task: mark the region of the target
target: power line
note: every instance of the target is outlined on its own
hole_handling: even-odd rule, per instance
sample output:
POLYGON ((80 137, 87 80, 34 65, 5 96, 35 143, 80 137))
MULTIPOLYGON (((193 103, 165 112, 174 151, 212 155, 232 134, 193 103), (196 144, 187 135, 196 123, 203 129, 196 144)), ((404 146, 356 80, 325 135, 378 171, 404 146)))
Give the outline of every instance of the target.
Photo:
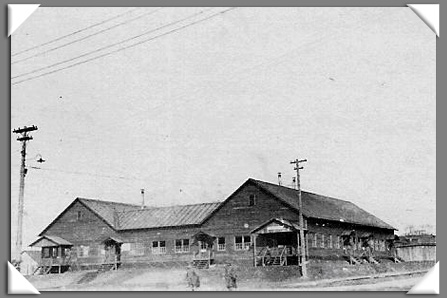
POLYGON ((48 53, 59 49, 65 47, 92 37, 113 29, 139 19, 145 16, 153 14, 159 11, 164 8, 160 8, 156 10, 148 12, 145 13, 129 20, 116 24, 110 27, 106 28, 94 33, 88 35, 84 37, 79 38, 69 42, 53 48, 47 50, 27 57, 16 61, 14 61, 10 64, 14 64, 25 61, 38 56, 41 56, 48 53))
POLYGON ((120 179, 134 181, 148 181, 146 180, 122 176, 104 175, 75 171, 69 171, 57 169, 48 168, 44 168, 32 166, 29 166, 29 168, 47 171, 59 172, 64 173, 78 175, 84 176, 101 177, 115 179, 120 179))
MULTIPOLYGON (((150 38, 118 49, 95 57, 72 64, 62 68, 51 71, 12 83, 11 85, 15 85, 37 78, 79 65, 101 58, 126 49, 139 45, 175 32, 188 27, 207 20, 212 18, 216 16, 227 12, 236 8, 232 8, 213 14, 207 17, 171 30, 166 32, 150 38)), ((105 49, 124 43, 130 40, 135 39, 148 34, 183 21, 196 16, 212 9, 208 9, 174 22, 164 25, 160 27, 138 35, 120 42, 110 45, 76 57, 45 67, 23 74, 16 76, 11 79, 13 79, 35 73, 45 69, 51 68, 58 65, 75 60, 80 58, 105 49)))
POLYGON ((91 25, 82 29, 73 32, 62 36, 60 37, 41 44, 13 54, 10 56, 13 57, 32 50, 45 46, 63 39, 77 34, 87 30, 103 24, 113 20, 122 16, 130 13, 141 8, 135 8, 120 14, 113 17, 91 25))
MULTIPOLYGON (((75 171, 69 171, 52 168, 44 168, 33 166, 28 166, 28 168, 39 170, 55 172, 64 173, 82 176, 99 177, 113 179, 118 179, 130 181, 141 181, 146 182, 149 180, 145 179, 142 179, 130 177, 127 177, 122 175, 118 176, 110 175, 104 175, 85 172, 75 171)), ((204 184, 198 183, 181 182, 180 185, 189 185, 200 186, 204 184)), ((132 186, 131 185, 126 183, 126 185, 132 186)))

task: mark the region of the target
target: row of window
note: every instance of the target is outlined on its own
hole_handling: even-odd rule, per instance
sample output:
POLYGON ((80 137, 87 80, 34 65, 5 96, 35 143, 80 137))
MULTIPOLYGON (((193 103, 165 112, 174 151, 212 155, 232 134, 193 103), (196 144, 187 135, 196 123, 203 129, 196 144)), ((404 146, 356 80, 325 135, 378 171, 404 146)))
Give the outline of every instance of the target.
MULTIPOLYGON (((344 239, 339 236, 327 235, 319 233, 309 233, 308 238, 308 242, 310 247, 315 248, 326 248, 333 249, 331 248, 339 249, 344 246, 344 239)), ((379 251, 386 251, 386 245, 384 240, 373 239, 373 246, 374 250, 379 251)), ((361 250, 364 244, 364 241, 358 237, 355 242, 355 246, 354 249, 361 250)))
MULTIPOLYGON (((123 243, 121 247, 121 252, 126 252, 130 255, 137 256, 146 254, 146 247, 151 254, 166 254, 167 241, 162 240, 160 241, 152 241, 149 247, 141 242, 123 243)), ((103 255, 106 253, 103 245, 89 246, 80 245, 82 246, 77 247, 77 256, 82 258, 83 257, 103 255)), ((234 236, 234 249, 238 251, 247 250, 251 247, 251 236, 234 236)), ((190 251, 191 244, 189 239, 176 239, 174 242, 174 253, 189 253, 190 251)), ((225 237, 217 237, 217 251, 225 251, 227 247, 225 237)), ((204 242, 198 242, 201 250, 207 249, 208 245, 204 242)))

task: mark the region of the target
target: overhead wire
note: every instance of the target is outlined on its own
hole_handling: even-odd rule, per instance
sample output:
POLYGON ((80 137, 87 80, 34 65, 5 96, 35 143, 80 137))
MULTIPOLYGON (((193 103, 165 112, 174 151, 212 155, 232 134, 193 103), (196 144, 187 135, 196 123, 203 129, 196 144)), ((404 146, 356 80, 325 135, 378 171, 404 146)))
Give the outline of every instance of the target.
MULTIPOLYGON (((27 166, 27 168, 31 168, 31 169, 47 171, 55 172, 64 173, 83 176, 87 176, 101 178, 118 179, 130 181, 142 181, 146 182, 149 180, 120 175, 116 176, 112 175, 107 175, 91 173, 78 171, 70 171, 53 168, 47 168, 32 166, 27 166)), ((193 183, 183 182, 179 184, 182 185, 203 185, 200 183, 193 183)), ((130 184, 125 183, 128 185, 130 184)))
POLYGON ((14 57, 23 53, 25 53, 38 48, 48 45, 61 40, 68 37, 78 34, 87 30, 101 25, 118 18, 122 16, 130 13, 136 10, 141 9, 139 8, 134 8, 130 10, 110 18, 83 28, 70 33, 57 38, 41 44, 32 47, 10 55, 12 56, 10 57, 14 57))
MULTIPOLYGON (((187 24, 150 38, 115 50, 98 56, 69 65, 68 66, 51 71, 25 79, 13 83, 10 85, 15 85, 60 71, 70 68, 104 57, 126 49, 134 47, 139 45, 153 40, 176 32, 196 24, 210 19, 217 16, 225 13, 236 8, 236 7, 215 13, 205 18, 187 24)), ((88 55, 99 51, 125 42, 142 36, 172 25, 179 22, 183 21, 192 17, 190 16, 186 18, 163 26, 158 28, 131 38, 113 45, 108 46, 94 51, 62 62, 57 63, 53 65, 24 74, 16 76, 12 79, 27 75, 71 61, 88 55)), ((192 16, 194 16, 202 13, 205 11, 202 11, 192 16)))
POLYGON ((88 176, 97 177, 101 177, 115 179, 119 179, 135 181, 146 181, 146 180, 130 177, 123 176, 121 175, 117 176, 109 175, 104 175, 91 173, 75 171, 69 171, 51 168, 45 168, 33 166, 29 166, 29 168, 40 170, 58 172, 70 174, 88 176))
MULTIPOLYGON (((186 20, 197 16, 203 13, 212 9, 212 8, 206 10, 202 10, 198 12, 181 19, 164 25, 153 29, 148 30, 142 33, 132 37, 126 39, 119 42, 114 43, 97 49, 66 60, 61 61, 53 64, 36 69, 32 71, 15 76, 10 79, 13 79, 21 77, 41 71, 47 69, 52 68, 59 65, 73 61, 84 57, 107 49, 115 46, 120 45, 129 41, 136 39, 145 35, 153 33, 170 26, 181 22, 186 20)), ((121 48, 124 49, 126 48, 121 48)))
POLYGON ((16 61, 11 62, 11 64, 16 64, 21 62, 26 61, 35 57, 41 56, 54 51, 65 47, 76 43, 87 39, 94 36, 98 35, 111 30, 118 27, 129 23, 136 20, 140 19, 144 17, 155 13, 163 9, 164 8, 160 8, 155 10, 147 12, 129 20, 124 21, 120 23, 114 25, 88 35, 74 40, 56 47, 47 50, 27 57, 16 61))

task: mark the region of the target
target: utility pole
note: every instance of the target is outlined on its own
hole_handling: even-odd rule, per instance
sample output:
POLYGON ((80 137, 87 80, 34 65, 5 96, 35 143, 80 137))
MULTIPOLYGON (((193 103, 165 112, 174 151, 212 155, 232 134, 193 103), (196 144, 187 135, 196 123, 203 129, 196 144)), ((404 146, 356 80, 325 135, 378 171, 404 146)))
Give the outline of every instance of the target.
POLYGON ((145 191, 144 189, 141 189, 142 203, 141 209, 144 209, 145 207, 145 199, 144 195, 145 191))
POLYGON ((18 266, 20 266, 21 259, 22 241, 23 218, 24 204, 24 198, 25 176, 27 172, 25 162, 27 141, 34 139, 29 134, 30 132, 39 129, 33 125, 33 126, 14 129, 13 133, 19 134, 18 141, 22 142, 21 158, 20 179, 19 193, 18 210, 17 230, 17 234, 15 246, 17 256, 16 261, 18 262, 18 266))
POLYGON ((302 271, 302 275, 304 278, 307 277, 306 251, 307 242, 305 241, 304 232, 304 226, 303 211, 302 213, 303 208, 301 195, 300 178, 300 174, 299 170, 304 168, 299 166, 299 164, 307 161, 306 159, 302 160, 295 159, 297 160, 289 162, 296 165, 294 169, 297 173, 297 188, 298 192, 299 214, 299 219, 300 231, 299 231, 301 247, 300 245, 300 253, 302 260, 301 265, 302 271))

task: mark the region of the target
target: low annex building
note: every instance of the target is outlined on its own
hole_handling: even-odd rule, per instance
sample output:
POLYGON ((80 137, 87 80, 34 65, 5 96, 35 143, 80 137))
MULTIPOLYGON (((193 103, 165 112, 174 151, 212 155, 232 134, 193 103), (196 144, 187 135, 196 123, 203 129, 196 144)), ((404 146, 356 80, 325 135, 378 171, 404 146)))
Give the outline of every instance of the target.
MULTIPOLYGON (((299 254, 299 243, 298 190, 253 179, 249 179, 222 202, 207 203, 166 207, 145 207, 128 204, 81 198, 77 198, 39 234, 40 238, 34 244, 41 244, 43 258, 47 257, 63 259, 65 266, 89 266, 101 264, 112 264, 116 266, 136 263, 145 264, 155 262, 192 262, 199 267, 206 267, 213 263, 233 262, 249 266, 282 265, 300 264, 302 260, 299 254), (52 248, 43 244, 50 242, 52 248)), ((395 228, 350 202, 302 191, 304 228, 307 244, 307 259, 311 258, 342 259, 346 254, 348 244, 353 251, 363 252, 366 240, 373 244, 376 256, 388 256, 387 241, 393 241, 395 228)))

